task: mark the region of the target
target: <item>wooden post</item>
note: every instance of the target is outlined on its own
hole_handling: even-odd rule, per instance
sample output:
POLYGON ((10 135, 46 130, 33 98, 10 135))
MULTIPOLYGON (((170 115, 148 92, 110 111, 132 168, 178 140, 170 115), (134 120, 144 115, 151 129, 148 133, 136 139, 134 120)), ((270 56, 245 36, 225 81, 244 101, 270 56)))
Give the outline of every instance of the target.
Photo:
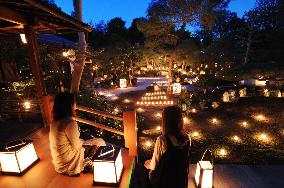
POLYGON ((125 111, 127 112, 123 112, 123 119, 124 131, 125 147, 129 148, 129 155, 134 157, 137 156, 137 130, 136 115, 136 111, 125 111))
POLYGON ((46 92, 41 70, 40 65, 40 61, 39 50, 37 42, 35 30, 33 26, 31 25, 25 25, 24 28, 27 41, 28 45, 28 49, 30 58, 30 62, 35 83, 37 95, 40 102, 40 107, 43 120, 45 126, 49 126, 51 122, 51 114, 49 102, 49 97, 48 97, 46 92))

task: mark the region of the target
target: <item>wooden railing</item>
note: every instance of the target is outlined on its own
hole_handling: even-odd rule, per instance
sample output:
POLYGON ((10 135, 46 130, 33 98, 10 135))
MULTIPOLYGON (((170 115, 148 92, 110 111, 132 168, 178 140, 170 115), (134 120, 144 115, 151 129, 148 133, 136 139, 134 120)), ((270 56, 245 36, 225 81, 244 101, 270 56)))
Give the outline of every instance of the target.
POLYGON ((115 120, 123 121, 123 123, 124 131, 123 131, 107 126, 88 120, 78 117, 75 118, 76 121, 90 125, 116 134, 123 135, 124 137, 125 143, 125 147, 129 149, 129 155, 134 157, 137 156, 137 129, 136 116, 136 112, 134 111, 124 111, 123 113, 123 117, 118 116, 99 111, 81 106, 77 106, 76 108, 77 110, 87 112, 93 114, 99 115, 105 117, 111 118, 115 120))

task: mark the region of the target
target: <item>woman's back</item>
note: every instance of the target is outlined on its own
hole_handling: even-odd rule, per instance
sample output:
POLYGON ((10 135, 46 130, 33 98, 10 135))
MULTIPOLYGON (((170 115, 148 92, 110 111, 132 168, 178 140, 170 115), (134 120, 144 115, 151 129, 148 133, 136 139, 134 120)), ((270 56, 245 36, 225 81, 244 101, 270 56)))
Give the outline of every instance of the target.
POLYGON ((82 142, 79 138, 80 134, 79 132, 77 123, 71 118, 65 118, 58 121, 53 121, 51 126, 49 135, 51 155, 53 160, 52 161, 55 167, 55 170, 60 173, 66 173, 70 175, 80 173, 83 169, 84 149, 82 146, 82 142))
MULTIPOLYGON (((178 188, 182 188, 186 187, 187 183, 188 157, 189 144, 188 139, 184 138, 183 142, 179 142, 174 136, 160 136, 157 140, 157 147, 162 147, 156 149, 156 152, 161 152, 160 154, 154 153, 151 163, 155 161, 155 156, 159 159, 156 165, 155 170, 151 171, 150 176, 152 183, 153 187, 157 187, 170 188, 174 187, 178 188)), ((153 169, 153 163, 152 166, 153 169)))

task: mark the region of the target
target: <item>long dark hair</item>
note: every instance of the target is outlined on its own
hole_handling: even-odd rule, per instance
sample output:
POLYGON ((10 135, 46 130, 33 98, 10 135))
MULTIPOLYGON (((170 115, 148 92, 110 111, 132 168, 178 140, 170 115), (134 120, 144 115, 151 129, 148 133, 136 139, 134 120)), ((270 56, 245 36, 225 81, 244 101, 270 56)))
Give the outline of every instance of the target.
POLYGON ((164 109, 162 115, 162 121, 163 135, 168 136, 174 136, 180 142, 184 142, 186 138, 185 139, 185 134, 183 134, 183 120, 182 111, 180 107, 176 106, 169 106, 164 109))
POLYGON ((73 107, 75 103, 75 99, 73 94, 68 92, 63 92, 59 93, 55 96, 53 108, 53 119, 56 121, 60 120, 67 117, 71 117, 75 116, 75 112, 73 107))

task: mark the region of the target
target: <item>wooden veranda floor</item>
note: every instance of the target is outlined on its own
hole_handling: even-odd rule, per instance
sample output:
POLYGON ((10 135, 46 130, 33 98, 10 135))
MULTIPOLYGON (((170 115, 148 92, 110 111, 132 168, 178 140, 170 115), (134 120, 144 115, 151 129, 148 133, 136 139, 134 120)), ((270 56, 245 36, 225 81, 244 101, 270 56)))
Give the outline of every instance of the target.
MULTIPOLYGON (((55 172, 51 159, 48 136, 48 128, 41 128, 40 130, 31 135, 30 138, 34 140, 34 144, 37 152, 41 160, 32 168, 21 177, 11 176, 0 176, 0 188, 93 188, 98 187, 92 185, 92 174, 83 174, 79 177, 70 177, 59 174, 55 172)), ((284 165, 266 165, 258 166, 236 165, 215 165, 214 178, 214 187, 217 188, 284 188, 284 165)), ((120 187, 125 188, 129 185, 131 169, 131 163, 132 159, 128 157, 126 152, 124 152, 123 161, 125 166, 120 187)), ((189 184, 189 188, 196 188, 193 179, 195 171, 195 165, 190 165, 189 184)), ((141 187, 138 185, 134 187, 141 187)))
MULTIPOLYGON (((91 173, 85 174, 81 173, 80 177, 70 177, 63 175, 57 173, 54 169, 51 159, 50 148, 49 150, 48 128, 42 128, 28 137, 34 141, 35 148, 40 160, 39 162, 23 175, 19 177, 15 176, 0 176, 0 188, 102 188, 99 186, 93 186, 93 177, 91 173)), ((130 179, 131 165, 133 158, 130 158, 127 154, 127 150, 123 150, 123 157, 124 169, 122 178, 120 183, 120 187, 124 188, 128 187, 130 179)))

